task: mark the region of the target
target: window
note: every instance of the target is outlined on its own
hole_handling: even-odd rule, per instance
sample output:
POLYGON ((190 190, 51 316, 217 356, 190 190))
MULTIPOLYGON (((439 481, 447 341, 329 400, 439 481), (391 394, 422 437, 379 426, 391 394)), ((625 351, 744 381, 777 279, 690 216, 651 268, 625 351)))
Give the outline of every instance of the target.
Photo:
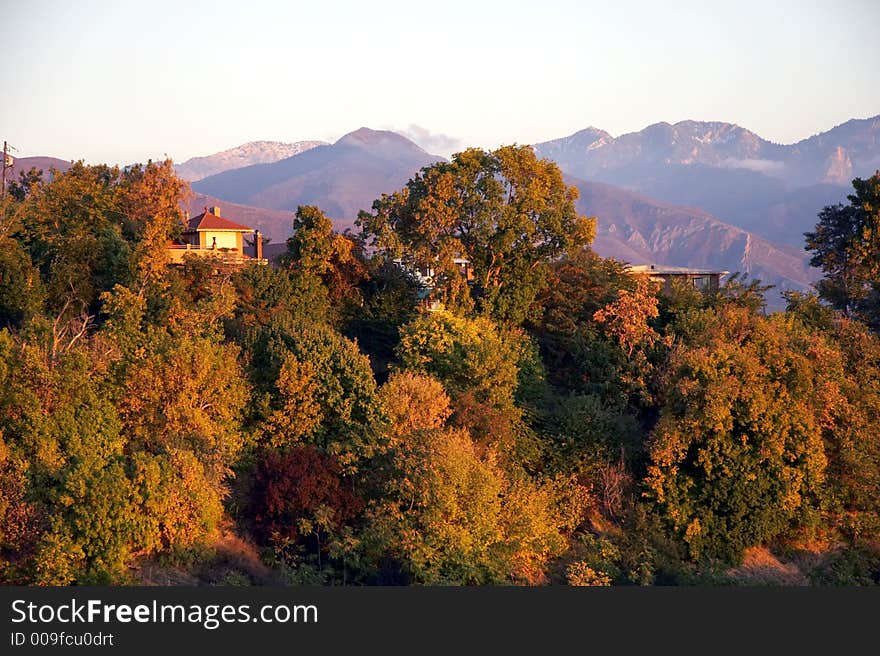
POLYGON ((692 278, 693 284, 695 288, 699 289, 704 291, 710 289, 711 283, 711 276, 706 275, 704 276, 696 276, 692 278))

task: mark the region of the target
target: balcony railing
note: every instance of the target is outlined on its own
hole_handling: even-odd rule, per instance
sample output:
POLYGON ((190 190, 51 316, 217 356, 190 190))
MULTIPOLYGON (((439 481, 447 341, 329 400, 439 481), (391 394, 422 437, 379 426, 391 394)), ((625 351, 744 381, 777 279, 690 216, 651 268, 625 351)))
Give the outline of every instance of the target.
POLYGON ((202 248, 188 244, 175 244, 167 247, 170 264, 182 264, 186 255, 199 257, 214 258, 225 264, 244 264, 253 262, 263 264, 267 263, 266 259, 258 260, 244 254, 236 248, 202 248))

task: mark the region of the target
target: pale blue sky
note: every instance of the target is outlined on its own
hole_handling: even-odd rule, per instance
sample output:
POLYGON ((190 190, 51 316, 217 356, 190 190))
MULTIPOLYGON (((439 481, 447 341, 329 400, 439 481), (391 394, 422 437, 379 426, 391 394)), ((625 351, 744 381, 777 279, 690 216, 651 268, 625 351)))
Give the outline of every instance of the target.
MULTIPOLYGON (((46 155, 97 162, 127 163, 170 155, 176 162, 255 140, 333 140, 358 127, 405 129, 415 126, 456 139, 458 144, 494 147, 503 143, 533 143, 567 135, 592 124, 617 136, 659 121, 718 120, 738 123, 773 141, 791 143, 851 119, 880 114, 880 0, 673 2, 515 0, 314 2, 117 0, 0 0, 0 43, 4 44, 0 73, 0 137, 17 146, 19 156, 46 155)), ((455 147, 429 138, 421 141, 430 151, 448 155, 455 147)))

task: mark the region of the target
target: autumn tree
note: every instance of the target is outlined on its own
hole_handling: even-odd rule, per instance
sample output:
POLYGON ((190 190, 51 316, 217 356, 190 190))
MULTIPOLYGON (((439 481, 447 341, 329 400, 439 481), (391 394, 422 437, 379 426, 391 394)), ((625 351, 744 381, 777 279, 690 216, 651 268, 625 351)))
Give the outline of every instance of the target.
POLYGON ((519 364, 524 354, 524 337, 519 333, 504 330, 485 317, 467 319, 444 311, 423 314, 401 328, 397 354, 406 370, 429 374, 440 380, 452 398, 456 424, 470 428, 477 439, 485 439, 499 446, 501 442, 514 440, 521 425, 521 412, 514 399, 519 382, 519 364))
POLYGON ((66 172, 53 171, 52 180, 29 179, 22 182, 18 226, 12 234, 24 248, 32 264, 40 273, 47 308, 53 316, 65 318, 96 314, 100 308, 98 298, 116 284, 129 285, 137 281, 139 294, 147 284, 160 284, 159 293, 166 290, 167 243, 182 227, 180 204, 186 197, 188 185, 176 176, 170 161, 131 166, 121 171, 116 167, 86 166, 79 161, 66 172))
POLYGON ((511 405, 517 382, 517 363, 519 359, 519 345, 514 337, 506 334, 491 321, 484 318, 466 319, 444 311, 423 314, 402 328, 398 354, 404 366, 408 369, 430 373, 438 377, 454 395, 474 390, 482 400, 487 400, 500 407, 511 405))
POLYGON ((284 551, 300 545, 315 555, 320 569, 322 558, 327 558, 329 537, 346 522, 357 516, 363 508, 363 503, 343 480, 341 468, 334 458, 321 453, 312 446, 298 446, 287 450, 266 452, 259 461, 254 474, 250 501, 249 516, 259 543, 284 551))
POLYGON ((821 363, 825 376, 825 394, 828 401, 822 415, 822 427, 828 461, 827 482, 831 501, 828 511, 831 526, 839 530, 853 546, 864 546, 880 534, 880 438, 875 427, 880 423, 880 338, 870 332, 861 322, 843 317, 827 305, 820 303, 816 296, 793 292, 788 294, 788 312, 813 332, 826 340, 829 347, 821 354, 821 363))
POLYGON ((441 383, 434 377, 409 371, 399 371, 392 374, 388 380, 380 389, 380 398, 384 404, 388 415, 388 419, 396 436, 406 436, 418 431, 438 429, 444 426, 451 413, 451 402, 441 383))
POLYGON ((37 549, 43 528, 47 519, 46 509, 33 498, 31 493, 33 489, 27 478, 29 462, 28 457, 0 437, 0 582, 7 584, 23 584, 29 581, 29 571, 37 549))
POLYGON ((0 478, 5 486, 18 482, 0 508, 2 547, 16 549, 5 572, 13 581, 62 585, 73 583, 104 583, 126 580, 126 561, 144 541, 143 521, 138 509, 140 498, 128 474, 124 452, 125 444, 120 417, 110 398, 106 370, 81 345, 52 360, 47 346, 26 332, 15 338, 0 333, 0 433, 3 437, 0 478))
POLYGON ((126 168, 120 176, 118 205, 123 229, 129 240, 136 243, 133 254, 134 266, 140 289, 153 283, 161 285, 167 268, 168 258, 166 250, 169 240, 179 235, 183 225, 182 203, 190 197, 191 193, 188 183, 177 177, 170 159, 159 162, 148 161, 147 165, 134 165, 126 168))
POLYGON ((625 264, 601 257, 586 249, 559 260, 550 269, 550 283, 537 299, 542 309, 539 320, 528 325, 537 338, 551 382, 562 390, 581 393, 595 393, 609 399, 620 392, 621 369, 626 368, 627 358, 634 355, 641 356, 642 347, 654 341, 650 320, 656 316, 657 301, 646 287, 639 288, 637 278, 627 273, 625 264), (631 328, 621 314, 628 311, 636 322, 631 328))
POLYGON ((416 430, 397 444, 394 469, 380 496, 366 512, 367 525, 361 537, 364 560, 376 567, 380 561, 393 560, 410 582, 432 585, 469 585, 511 583, 537 584, 545 581, 548 562, 564 551, 571 513, 562 511, 561 507, 582 509, 583 496, 569 495, 564 501, 550 485, 539 485, 526 479, 512 477, 500 467, 492 450, 478 449, 464 429, 416 430))
POLYGON ((621 370, 622 382, 643 397, 648 397, 646 378, 650 375, 651 366, 646 352, 660 341, 660 334, 650 325, 650 321, 659 315, 657 304, 657 285, 645 277, 639 277, 633 291, 622 289, 615 300, 594 313, 593 320, 602 325, 607 336, 617 343, 621 351, 625 355, 627 366, 621 370))
POLYGON ((192 544, 210 533, 221 517, 230 468, 244 443, 240 419, 249 393, 239 360, 239 347, 223 342, 217 303, 224 306, 225 300, 207 297, 192 305, 172 299, 172 312, 161 325, 151 321, 146 313, 148 299, 127 288, 118 287, 103 297, 107 320, 95 339, 109 354, 114 385, 113 398, 121 419, 134 478, 147 500, 143 515, 150 520, 149 549, 159 550, 192 544))
POLYGON ((823 417, 836 396, 815 363, 829 362, 834 354, 821 337, 814 335, 793 319, 778 314, 765 319, 744 308, 728 307, 710 315, 674 347, 667 362, 660 419, 655 426, 649 448, 650 463, 646 483, 649 496, 662 511, 673 530, 695 558, 709 557, 736 562, 745 548, 765 543, 797 529, 816 524, 825 500, 827 458, 823 442, 823 417))
POLYGON ((32 189, 24 200, 19 240, 28 252, 33 265, 39 270, 45 287, 48 310, 54 315, 72 316, 82 312, 95 313, 100 293, 110 289, 116 284, 127 284, 131 278, 131 247, 123 234, 116 187, 120 173, 118 169, 105 166, 86 166, 79 162, 63 173, 56 172, 53 179, 32 189))
POLYGON ((468 290, 461 288, 461 278, 455 258, 468 258, 474 277, 471 294, 484 312, 495 319, 519 324, 527 317, 535 296, 546 284, 547 268, 551 260, 591 242, 594 232, 594 221, 578 215, 575 209, 576 189, 565 185, 558 167, 549 160, 539 160, 530 147, 506 146, 492 152, 470 149, 457 153, 449 163, 438 163, 423 169, 400 191, 377 200, 371 213, 362 212, 357 220, 365 240, 387 259, 396 259, 411 269, 430 269, 436 272, 434 285, 444 301, 449 302, 468 290))

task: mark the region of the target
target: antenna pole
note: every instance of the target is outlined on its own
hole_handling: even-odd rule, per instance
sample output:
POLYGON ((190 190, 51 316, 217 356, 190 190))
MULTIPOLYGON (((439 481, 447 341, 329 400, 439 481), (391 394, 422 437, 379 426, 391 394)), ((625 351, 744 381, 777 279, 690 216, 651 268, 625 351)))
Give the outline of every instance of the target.
POLYGON ((7 158, 7 143, 4 139, 3 150, 2 173, 2 187, 0 187, 0 201, 2 201, 5 197, 6 180, 7 158))

